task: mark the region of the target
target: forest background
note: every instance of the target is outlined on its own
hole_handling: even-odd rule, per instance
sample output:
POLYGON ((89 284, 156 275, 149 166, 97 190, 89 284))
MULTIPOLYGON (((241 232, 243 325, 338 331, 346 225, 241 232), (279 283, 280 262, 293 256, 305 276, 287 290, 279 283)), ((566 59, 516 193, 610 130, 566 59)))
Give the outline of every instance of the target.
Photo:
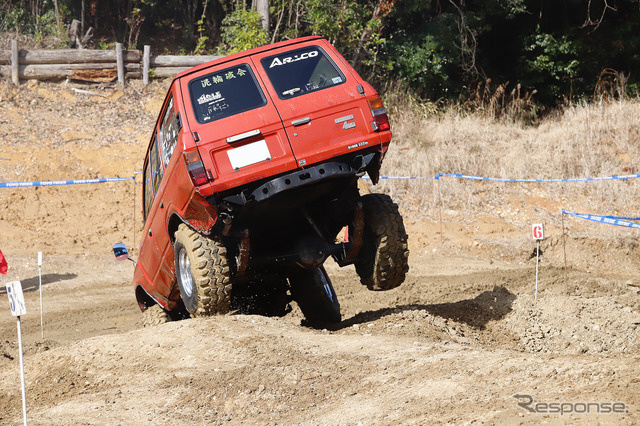
POLYGON ((82 33, 93 28, 92 48, 109 48, 114 42, 123 42, 130 50, 149 43, 155 53, 229 54, 268 43, 314 34, 322 35, 335 45, 360 73, 382 91, 401 88, 423 103, 453 103, 479 108, 493 101, 492 109, 501 113, 505 105, 517 106, 517 118, 533 119, 559 105, 602 97, 636 97, 640 91, 640 0, 374 0, 30 0, 0 0, 0 32, 25 37, 33 47, 46 48, 66 47, 68 40, 67 29, 74 18, 81 22, 82 33))

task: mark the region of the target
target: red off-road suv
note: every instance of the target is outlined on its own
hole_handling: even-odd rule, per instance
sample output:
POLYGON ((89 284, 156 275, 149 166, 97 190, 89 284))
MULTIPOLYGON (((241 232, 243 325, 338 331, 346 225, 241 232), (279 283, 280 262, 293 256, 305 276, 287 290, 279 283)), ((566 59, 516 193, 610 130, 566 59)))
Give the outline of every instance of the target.
POLYGON ((265 46, 212 61, 179 74, 172 83, 153 132, 144 167, 144 234, 134 275, 135 295, 148 324, 178 317, 208 315, 233 311, 270 315, 285 315, 293 298, 311 324, 340 322, 340 307, 323 263, 331 255, 340 266, 354 264, 363 284, 372 290, 388 290, 403 283, 408 267, 407 237, 401 215, 389 196, 382 194, 360 195, 356 181, 367 172, 374 185, 378 180, 381 163, 392 138, 388 118, 380 96, 325 39, 318 37, 308 37, 265 46))

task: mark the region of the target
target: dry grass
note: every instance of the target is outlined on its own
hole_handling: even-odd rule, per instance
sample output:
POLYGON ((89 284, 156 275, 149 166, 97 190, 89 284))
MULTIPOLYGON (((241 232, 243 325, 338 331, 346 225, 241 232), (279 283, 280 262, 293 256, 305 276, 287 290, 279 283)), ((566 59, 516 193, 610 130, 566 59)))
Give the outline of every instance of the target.
MULTIPOLYGON (((561 112, 540 122, 535 126, 528 126, 508 114, 508 105, 502 114, 487 114, 484 108, 473 114, 451 108, 441 113, 429 105, 421 105, 408 97, 387 98, 394 137, 394 143, 385 159, 382 174, 390 176, 434 176, 439 173, 459 173, 489 177, 541 179, 597 177, 640 173, 640 99, 593 103, 567 107, 561 112)), ((528 184, 466 181, 454 178, 443 178, 439 181, 382 181, 381 187, 400 201, 406 209, 420 215, 437 217, 440 207, 463 214, 467 212, 506 215, 534 202, 534 211, 543 216, 553 215, 557 218, 561 209, 605 214, 640 215, 640 207, 634 202, 640 198, 640 179, 604 182, 528 184)), ((513 221, 526 220, 515 213, 513 221)))

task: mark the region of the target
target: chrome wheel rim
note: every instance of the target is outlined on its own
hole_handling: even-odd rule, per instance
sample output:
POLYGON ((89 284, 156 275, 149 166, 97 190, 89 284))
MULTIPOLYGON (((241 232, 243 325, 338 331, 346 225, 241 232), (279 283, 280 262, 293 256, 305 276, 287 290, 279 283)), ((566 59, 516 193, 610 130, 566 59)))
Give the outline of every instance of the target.
POLYGON ((193 288, 194 282, 193 277, 190 270, 190 262, 186 251, 183 247, 179 253, 179 275, 180 277, 181 289, 184 293, 185 297, 190 298, 193 293, 193 288))

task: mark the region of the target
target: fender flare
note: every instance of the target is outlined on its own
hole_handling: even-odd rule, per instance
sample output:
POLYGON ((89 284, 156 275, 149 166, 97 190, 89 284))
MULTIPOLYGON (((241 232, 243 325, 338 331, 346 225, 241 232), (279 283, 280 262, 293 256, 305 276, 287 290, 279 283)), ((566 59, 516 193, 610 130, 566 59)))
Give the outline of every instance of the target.
POLYGON ((151 306, 157 304, 166 309, 167 307, 162 303, 158 300, 153 297, 146 291, 142 285, 136 283, 135 290, 135 295, 139 308, 143 312, 151 306))

